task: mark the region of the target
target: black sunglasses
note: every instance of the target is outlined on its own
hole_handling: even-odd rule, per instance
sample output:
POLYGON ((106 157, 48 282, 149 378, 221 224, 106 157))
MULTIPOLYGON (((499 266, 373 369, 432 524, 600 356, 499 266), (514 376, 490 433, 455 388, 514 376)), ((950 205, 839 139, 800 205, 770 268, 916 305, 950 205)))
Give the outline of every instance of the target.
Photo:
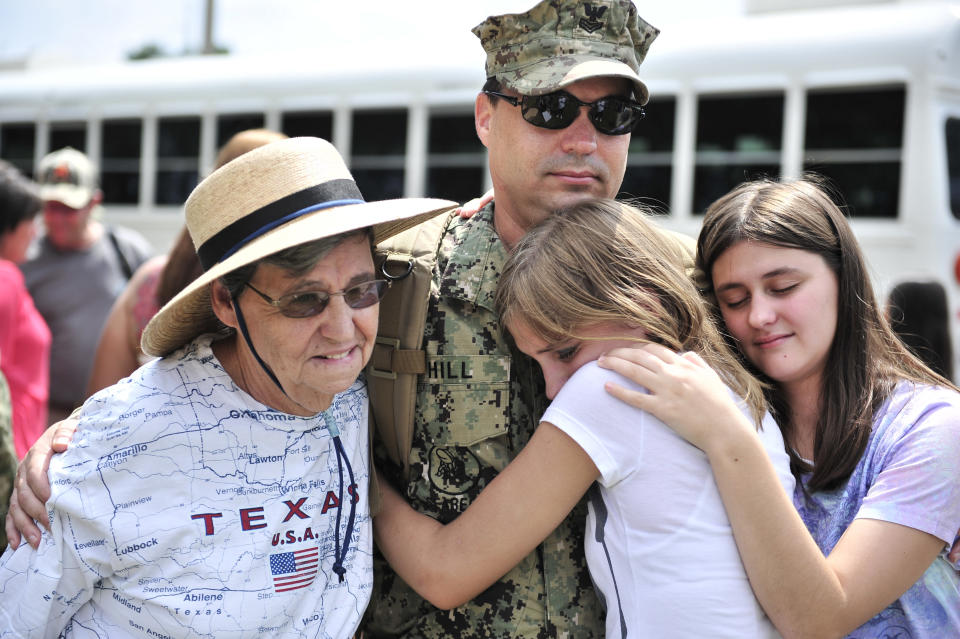
POLYGON ((278 309, 280 313, 289 318, 308 318, 322 313, 333 296, 342 295, 346 304, 352 309, 360 309, 369 307, 379 302, 389 286, 390 282, 378 279, 360 283, 338 292, 314 291, 303 291, 290 294, 274 299, 260 291, 248 282, 244 285, 256 293, 268 303, 278 309))
POLYGON ((636 124, 645 116, 645 111, 639 103, 629 98, 613 95, 601 98, 591 103, 582 101, 566 91, 560 90, 543 95, 531 96, 526 95, 518 97, 494 91, 483 91, 488 95, 500 97, 512 105, 521 107, 522 117, 528 122, 538 127, 550 129, 561 129, 569 126, 578 118, 580 107, 589 107, 588 118, 595 128, 601 133, 608 135, 623 135, 631 132, 636 124))

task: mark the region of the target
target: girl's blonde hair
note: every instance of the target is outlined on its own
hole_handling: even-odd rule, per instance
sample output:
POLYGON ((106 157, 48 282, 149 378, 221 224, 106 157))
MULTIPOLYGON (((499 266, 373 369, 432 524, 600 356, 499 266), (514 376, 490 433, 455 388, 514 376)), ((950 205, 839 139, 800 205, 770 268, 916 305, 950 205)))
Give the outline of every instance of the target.
POLYGON ((611 322, 644 329, 648 341, 679 351, 691 351, 700 355, 732 389, 747 401, 758 423, 765 409, 761 384, 746 371, 724 341, 684 266, 684 257, 678 244, 664 237, 642 210, 613 200, 588 200, 556 213, 527 233, 514 249, 503 269, 495 301, 503 325, 520 320, 547 343, 579 338, 578 331, 595 324, 611 322))

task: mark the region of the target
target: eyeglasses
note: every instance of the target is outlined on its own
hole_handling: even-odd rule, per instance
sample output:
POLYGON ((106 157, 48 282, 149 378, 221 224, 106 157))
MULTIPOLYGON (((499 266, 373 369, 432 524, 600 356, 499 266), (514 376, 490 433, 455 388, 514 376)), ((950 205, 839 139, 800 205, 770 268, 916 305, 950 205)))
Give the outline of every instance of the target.
POLYGON ((636 124, 645 116, 645 111, 639 103, 626 97, 613 95, 601 98, 591 103, 582 101, 570 93, 561 90, 543 95, 517 97, 494 91, 483 91, 488 95, 500 97, 512 105, 521 107, 522 117, 528 122, 538 127, 550 129, 561 129, 569 126, 578 118, 580 107, 589 107, 588 118, 595 128, 601 133, 608 135, 623 135, 631 132, 636 124))
POLYGON ((314 291, 303 291, 283 296, 278 299, 273 299, 257 289, 248 282, 244 285, 256 293, 269 304, 278 309, 280 313, 289 318, 305 318, 314 316, 323 312, 333 296, 343 296, 345 302, 350 308, 357 309, 367 308, 379 302, 390 284, 387 280, 378 279, 363 282, 338 292, 314 291))

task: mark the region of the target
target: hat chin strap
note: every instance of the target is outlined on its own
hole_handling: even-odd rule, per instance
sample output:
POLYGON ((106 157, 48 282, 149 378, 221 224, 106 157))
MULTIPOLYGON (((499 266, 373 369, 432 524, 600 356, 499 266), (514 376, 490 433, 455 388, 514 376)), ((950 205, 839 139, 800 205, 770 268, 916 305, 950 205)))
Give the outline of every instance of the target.
MULTIPOLYGON (((344 493, 343 466, 346 464, 350 486, 356 486, 354 474, 349 459, 344 450, 337 425, 329 410, 323 410, 323 414, 325 426, 333 441, 338 466, 339 482, 339 490, 337 514, 337 520, 335 528, 335 558, 332 570, 338 577, 340 583, 344 582, 346 571, 343 565, 347 555, 354 528, 356 515, 356 506, 359 496, 355 494, 347 494, 350 501, 350 512, 341 550, 340 532, 344 493)), ((231 294, 231 303, 237 318, 238 327, 249 349, 262 369, 288 399, 308 412, 309 411, 287 393, 274 373, 259 355, 251 340, 237 297, 231 294)))
POLYGON ((298 406, 309 412, 310 410, 298 403, 286 392, 278 378, 260 356, 255 348, 249 335, 244 316, 240 308, 239 302, 236 296, 231 293, 230 297, 232 306, 237 319, 238 327, 249 349, 258 363, 267 375, 275 384, 284 395, 298 406))

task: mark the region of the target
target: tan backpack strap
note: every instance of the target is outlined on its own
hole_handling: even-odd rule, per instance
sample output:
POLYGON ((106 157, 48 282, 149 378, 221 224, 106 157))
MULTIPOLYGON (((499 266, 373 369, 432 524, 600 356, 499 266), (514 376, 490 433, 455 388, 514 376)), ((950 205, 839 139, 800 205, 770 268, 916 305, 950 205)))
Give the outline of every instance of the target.
POLYGON ((372 369, 376 370, 375 375, 381 375, 393 380, 393 373, 421 374, 425 372, 425 354, 423 350, 412 350, 400 348, 400 339, 378 337, 370 363, 372 369))
POLYGON ((418 376, 426 371, 426 355, 422 348, 423 338, 434 267, 441 240, 452 217, 453 213, 438 216, 381 244, 376 251, 377 272, 393 282, 380 303, 380 320, 378 335, 366 373, 373 417, 379 438, 392 461, 407 471, 412 441, 418 376))
POLYGON ((371 517, 376 516, 379 512, 382 505, 382 494, 380 489, 373 451, 373 438, 375 426, 372 410, 368 415, 368 433, 369 467, 369 509, 371 517))

